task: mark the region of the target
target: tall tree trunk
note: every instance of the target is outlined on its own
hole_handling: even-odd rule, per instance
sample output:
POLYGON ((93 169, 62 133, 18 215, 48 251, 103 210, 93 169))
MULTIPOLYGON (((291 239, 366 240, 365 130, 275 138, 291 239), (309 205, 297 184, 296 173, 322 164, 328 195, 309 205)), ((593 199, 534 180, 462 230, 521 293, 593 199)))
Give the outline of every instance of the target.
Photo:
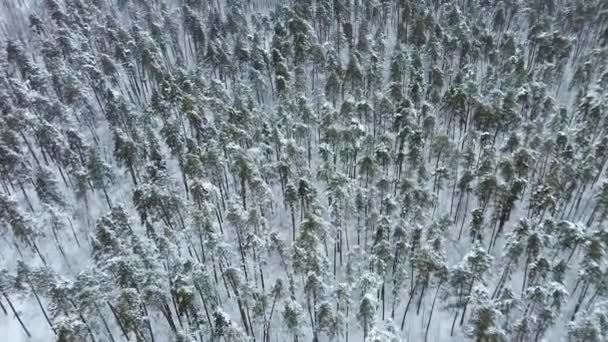
POLYGON ((429 315, 429 319, 426 328, 424 341, 426 342, 428 338, 429 329, 432 321, 432 316, 434 308, 439 291, 441 287, 442 283, 439 283, 432 303, 431 310, 429 315))
POLYGON ((106 302, 110 309, 123 334, 127 341, 130 341, 128 332, 127 332, 118 315, 115 309, 109 301, 106 301, 106 302))
POLYGON ((522 290, 521 288, 522 293, 524 292, 527 278, 528 271, 529 265, 529 255, 526 260, 525 268, 524 273, 524 275, 522 283, 522 290))
POLYGON ((29 331, 23 322, 19 314, 14 307, 8 296, 4 291, 2 294, 5 298, 11 309, 17 319, 23 330, 30 339, 32 337, 29 331))
POLYGON ((8 313, 6 309, 2 303, 1 299, 0 302, 0 309, 5 313, 3 314, 8 315, 8 313))
POLYGON ((453 336, 454 329, 455 327, 455 323, 456 323, 459 312, 459 310, 457 309, 454 315, 452 325, 451 324, 450 336, 453 336))
POLYGON ((417 305, 417 309, 416 314, 418 315, 419 313, 423 297, 427 288, 427 284, 423 285, 419 299, 417 305))
POLYGON ((111 329, 109 327, 108 323, 100 309, 96 302, 95 304, 94 302, 94 306, 97 313, 100 317, 108 335, 111 341, 111 342, 115 342, 111 329))
POLYGON ((294 207, 292 202, 290 205, 291 216, 292 226, 292 241, 296 242, 295 241, 296 237, 296 231, 295 216, 295 212, 294 207))
POLYGON ((32 285, 30 283, 30 289, 31 289, 33 294, 42 313, 45 319, 49 325, 51 329, 55 332, 55 330, 52 323, 48 316, 45 309, 44 308, 36 291, 32 285))
POLYGON ((109 209, 112 209, 112 205, 111 201, 107 192, 106 186, 104 182, 102 182, 102 190, 104 194, 104 196, 108 205, 109 209))
POLYGON ((25 189, 21 180, 17 179, 17 182, 20 189, 28 205, 29 209, 33 212, 34 212, 34 209, 25 189))
POLYGON ((418 282, 416 282, 416 283, 412 289, 403 315, 401 325, 401 329, 403 332, 405 321, 406 315, 408 311, 416 289, 418 285, 418 282))

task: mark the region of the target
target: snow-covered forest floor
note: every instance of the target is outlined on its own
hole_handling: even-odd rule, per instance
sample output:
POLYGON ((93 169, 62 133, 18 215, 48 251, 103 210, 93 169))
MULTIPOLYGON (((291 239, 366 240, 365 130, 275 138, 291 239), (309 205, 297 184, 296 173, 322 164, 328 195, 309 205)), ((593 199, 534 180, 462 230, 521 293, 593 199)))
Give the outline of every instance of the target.
POLYGON ((608 341, 608 185, 605 172, 608 149, 608 2, 601 0, 313 0, 0 0, 0 341, 120 342, 364 341, 608 341))

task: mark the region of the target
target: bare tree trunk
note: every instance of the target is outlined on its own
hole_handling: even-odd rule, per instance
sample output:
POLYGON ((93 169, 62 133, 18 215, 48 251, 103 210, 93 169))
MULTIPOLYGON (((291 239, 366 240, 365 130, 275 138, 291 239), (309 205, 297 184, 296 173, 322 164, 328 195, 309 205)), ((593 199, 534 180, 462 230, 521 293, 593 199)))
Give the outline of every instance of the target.
POLYGON ((422 300, 424 296, 425 292, 427 288, 427 285, 424 285, 421 292, 417 305, 417 309, 416 313, 418 316, 420 309, 422 300))
POLYGON ((428 335, 431 322, 432 316, 438 293, 441 287, 442 283, 440 283, 437 288, 432 304, 431 309, 429 316, 429 319, 427 324, 427 328, 426 328, 424 341, 426 342, 428 338, 428 335))
POLYGON ((23 322, 19 314, 14 307, 8 296, 4 291, 2 294, 5 298, 9 305, 11 309, 21 326, 24 331, 29 338, 31 338, 31 335, 29 331, 23 322))
POLYGON ((107 303, 111 311, 121 330, 123 334, 127 341, 130 341, 129 336, 119 317, 114 308, 108 300, 107 303))
POLYGON ((521 288, 522 293, 524 292, 527 278, 529 263, 529 256, 526 260, 525 270, 524 271, 524 275, 522 283, 522 290, 521 288))
POLYGON ((27 204, 29 208, 33 213, 34 209, 28 195, 27 196, 27 192, 26 192, 22 182, 19 180, 17 180, 18 185, 23 194, 27 204))
POLYGON ((50 320, 44 308, 36 291, 32 285, 30 283, 30 287, 34 296, 45 319, 49 325, 51 329, 55 332, 53 325, 50 320))
POLYGON ((295 213, 294 208, 292 203, 290 206, 291 212, 292 230, 292 241, 296 242, 295 241, 296 235, 295 215, 295 213))
POLYGON ((455 325, 459 312, 458 308, 455 313, 451 327, 450 336, 453 336, 454 329, 455 325))
POLYGON ((418 282, 416 282, 416 283, 412 289, 410 296, 406 305, 401 324, 401 329, 403 332, 406 315, 408 311, 416 289, 418 285, 418 282))
POLYGON ((2 309, 2 310, 6 316, 7 314, 8 316, 8 313, 6 309, 0 300, 0 309, 2 309))
POLYGON ((109 337, 112 342, 115 342, 115 340, 107 322, 107 321, 103 315, 97 303, 94 303, 94 306, 97 312, 101 319, 104 326, 109 337))

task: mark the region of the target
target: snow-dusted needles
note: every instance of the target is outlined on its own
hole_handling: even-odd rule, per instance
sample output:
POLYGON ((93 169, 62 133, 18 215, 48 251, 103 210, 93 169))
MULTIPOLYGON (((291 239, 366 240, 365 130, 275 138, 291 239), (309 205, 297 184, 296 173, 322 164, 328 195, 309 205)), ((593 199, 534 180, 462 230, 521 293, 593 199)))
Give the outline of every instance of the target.
POLYGON ((608 151, 608 5, 605 0, 380 0, 291 0, 0 0, 0 340, 75 342, 249 342, 550 341, 597 342, 608 340, 608 231, 608 183, 605 173, 608 151))

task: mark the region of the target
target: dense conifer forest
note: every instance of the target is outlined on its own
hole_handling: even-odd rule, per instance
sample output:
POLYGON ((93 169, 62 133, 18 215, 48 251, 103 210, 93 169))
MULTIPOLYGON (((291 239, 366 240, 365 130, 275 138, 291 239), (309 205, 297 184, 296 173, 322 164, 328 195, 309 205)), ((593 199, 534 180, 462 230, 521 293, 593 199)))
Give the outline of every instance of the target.
POLYGON ((111 342, 388 342, 473 341, 477 342, 608 341, 608 0, 0 0, 0 341, 111 342))

